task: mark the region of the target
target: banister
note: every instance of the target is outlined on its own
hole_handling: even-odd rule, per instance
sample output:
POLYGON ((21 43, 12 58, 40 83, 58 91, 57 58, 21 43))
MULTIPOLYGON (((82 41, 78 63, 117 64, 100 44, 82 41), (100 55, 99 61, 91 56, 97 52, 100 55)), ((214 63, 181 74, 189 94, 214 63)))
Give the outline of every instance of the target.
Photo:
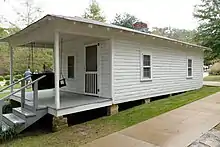
POLYGON ((3 101, 13 95, 17 93, 31 85, 37 82, 47 76, 45 75, 42 76, 28 84, 13 92, 6 96, 1 99, 1 101, 3 101))
POLYGON ((28 79, 26 78, 30 78, 32 76, 30 75, 28 76, 27 76, 21 79, 16 82, 14 82, 6 87, 5 87, 1 89, 0 88, 0 92, 2 92, 7 89, 22 81, 28 79))

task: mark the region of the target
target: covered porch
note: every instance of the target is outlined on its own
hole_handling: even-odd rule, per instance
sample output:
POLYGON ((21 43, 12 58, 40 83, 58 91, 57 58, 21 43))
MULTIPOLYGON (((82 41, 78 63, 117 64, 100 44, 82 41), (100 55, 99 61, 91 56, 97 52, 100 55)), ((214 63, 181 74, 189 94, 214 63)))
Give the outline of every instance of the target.
MULTIPOLYGON (((56 108, 55 101, 54 102, 55 97, 52 92, 51 90, 41 90, 43 91, 39 91, 39 95, 38 106, 40 108, 46 108, 48 109, 48 113, 53 115, 56 116, 60 116, 78 112, 85 111, 92 109, 100 108, 102 107, 111 106, 112 104, 112 100, 108 98, 91 96, 88 95, 78 94, 71 92, 64 91, 60 91, 60 108, 58 109, 56 108)), ((25 104, 32 106, 33 104, 33 92, 26 92, 25 100, 25 104)), ((18 101, 16 102, 21 102, 21 93, 18 93, 11 97, 12 100, 18 101)))
MULTIPOLYGON (((34 92, 25 92, 25 104, 36 105, 32 103, 36 103, 35 97, 37 97, 37 103, 38 107, 48 107, 48 113, 56 116, 60 116, 73 113, 104 107, 112 105, 111 78, 111 37, 105 33, 110 31, 105 29, 104 28, 103 32, 95 26, 77 18, 65 18, 50 16, 46 16, 30 26, 19 32, 2 40, 9 43, 10 49, 10 80, 13 84, 13 60, 14 48, 18 47, 35 48, 49 48, 53 50, 53 70, 54 76, 53 80, 47 82, 52 83, 54 87, 48 91, 44 91, 39 90, 42 79, 38 82, 38 86, 35 85, 34 92), (63 86, 60 86, 63 78, 67 84, 63 86)), ((16 101, 21 101, 22 93, 18 93, 10 98, 16 101)), ((13 87, 11 87, 11 92, 14 92, 13 87)))

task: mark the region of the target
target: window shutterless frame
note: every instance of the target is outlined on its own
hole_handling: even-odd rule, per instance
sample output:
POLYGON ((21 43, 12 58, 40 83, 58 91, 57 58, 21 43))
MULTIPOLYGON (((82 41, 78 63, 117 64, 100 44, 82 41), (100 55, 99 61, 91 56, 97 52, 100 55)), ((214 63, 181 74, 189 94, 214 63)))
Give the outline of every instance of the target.
POLYGON ((152 79, 152 75, 153 77, 152 72, 152 54, 150 53, 141 51, 140 56, 140 71, 141 81, 151 81, 152 79))
POLYGON ((187 78, 192 78, 193 76, 193 59, 191 58, 187 58, 187 78))

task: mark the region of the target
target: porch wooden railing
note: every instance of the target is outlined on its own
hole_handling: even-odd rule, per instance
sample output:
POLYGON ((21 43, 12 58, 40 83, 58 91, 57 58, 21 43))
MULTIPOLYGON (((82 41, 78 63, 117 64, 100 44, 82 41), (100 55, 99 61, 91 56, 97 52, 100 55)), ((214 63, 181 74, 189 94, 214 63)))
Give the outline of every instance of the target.
MULTIPOLYGON (((34 85, 33 92, 33 112, 37 112, 36 111, 38 107, 38 81, 46 77, 46 75, 44 75, 42 76, 37 79, 26 85, 25 84, 25 79, 29 78, 28 77, 24 78, 18 81, 22 82, 21 83, 21 88, 13 92, 12 92, 8 95, 7 95, 4 97, 0 99, 0 127, 2 127, 2 111, 3 105, 6 103, 4 102, 10 98, 8 97, 10 97, 19 92, 21 92, 21 108, 24 108, 25 100, 25 89, 30 86, 33 85, 34 85)), ((15 84, 12 84, 7 87, 9 88, 15 84)))
POLYGON ((0 88, 0 92, 2 92, 7 89, 12 87, 13 86, 18 83, 26 80, 26 79, 31 77, 32 76, 27 76, 23 78, 15 82, 14 82, 11 84, 1 89, 0 88))

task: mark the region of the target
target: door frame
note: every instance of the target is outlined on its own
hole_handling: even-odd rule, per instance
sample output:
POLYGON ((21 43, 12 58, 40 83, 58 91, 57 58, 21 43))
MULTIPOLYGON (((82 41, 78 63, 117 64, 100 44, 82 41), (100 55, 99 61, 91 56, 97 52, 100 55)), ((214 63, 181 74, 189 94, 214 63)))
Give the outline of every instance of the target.
POLYGON ((84 94, 93 96, 97 96, 99 97, 101 93, 101 72, 100 68, 101 70, 101 65, 100 60, 101 62, 100 57, 100 43, 96 42, 94 43, 84 44, 84 71, 83 75, 84 73, 84 77, 83 80, 84 78, 83 85, 84 85, 83 88, 84 94), (97 94, 86 93, 85 90, 85 82, 86 66, 86 47, 93 46, 96 45, 97 47, 97 94))

